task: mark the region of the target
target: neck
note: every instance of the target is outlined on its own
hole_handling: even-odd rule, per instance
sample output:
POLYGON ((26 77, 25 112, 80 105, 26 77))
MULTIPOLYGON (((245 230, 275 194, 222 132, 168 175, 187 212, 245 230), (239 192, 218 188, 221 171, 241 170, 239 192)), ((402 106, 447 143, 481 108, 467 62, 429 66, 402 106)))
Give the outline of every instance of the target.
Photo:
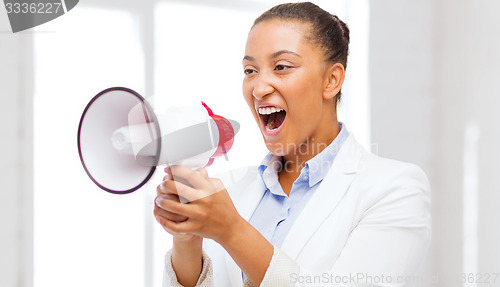
POLYGON ((284 172, 285 173, 293 175, 299 175, 301 170, 305 165, 306 162, 314 157, 318 154, 322 152, 328 145, 332 143, 339 133, 340 129, 338 121, 335 119, 334 123, 329 123, 331 124, 325 126, 332 127, 322 134, 322 136, 309 138, 296 149, 292 151, 288 154, 283 157, 283 169, 280 175, 284 172))

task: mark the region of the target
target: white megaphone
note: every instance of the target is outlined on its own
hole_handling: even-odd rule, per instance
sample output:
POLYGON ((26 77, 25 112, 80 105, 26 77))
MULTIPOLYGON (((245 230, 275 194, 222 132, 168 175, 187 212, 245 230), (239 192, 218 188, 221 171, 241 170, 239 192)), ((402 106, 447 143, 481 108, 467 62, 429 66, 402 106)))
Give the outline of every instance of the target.
POLYGON ((91 100, 83 112, 78 129, 78 150, 81 161, 86 172, 93 182, 102 189, 111 193, 122 194, 133 192, 145 184, 153 175, 158 165, 182 165, 196 168, 210 165, 217 156, 225 155, 232 146, 235 134, 239 131, 239 124, 235 121, 226 119, 213 113, 204 103, 185 107, 172 107, 167 109, 162 113, 155 113, 149 103, 140 95, 131 89, 120 87, 114 87, 102 91, 91 100))

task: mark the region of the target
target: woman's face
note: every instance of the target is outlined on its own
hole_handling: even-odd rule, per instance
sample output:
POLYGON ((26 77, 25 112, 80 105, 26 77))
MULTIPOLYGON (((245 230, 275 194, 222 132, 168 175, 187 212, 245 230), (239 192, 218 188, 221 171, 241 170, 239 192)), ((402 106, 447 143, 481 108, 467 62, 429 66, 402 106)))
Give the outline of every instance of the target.
MULTIPOLYGON (((271 153, 281 156, 286 156, 311 139, 321 142, 330 141, 331 135, 326 134, 328 129, 324 127, 325 119, 336 115, 332 115, 331 107, 325 108, 324 90, 327 84, 328 75, 322 50, 309 41, 306 36, 310 31, 310 27, 302 22, 271 19, 260 23, 253 27, 248 36, 243 63, 244 72, 243 89, 243 95, 251 110, 253 115, 259 126, 267 147, 271 153)), ((332 99, 328 104, 333 106, 332 99)))

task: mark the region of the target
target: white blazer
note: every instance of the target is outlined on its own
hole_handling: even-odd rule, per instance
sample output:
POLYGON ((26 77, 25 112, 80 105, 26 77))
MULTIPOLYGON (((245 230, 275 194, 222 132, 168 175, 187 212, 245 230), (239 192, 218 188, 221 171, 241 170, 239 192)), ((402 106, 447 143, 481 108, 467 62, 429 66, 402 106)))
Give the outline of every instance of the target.
MULTIPOLYGON (((328 173, 297 219, 280 248, 275 246, 273 257, 260 286, 333 286, 404 286, 410 276, 426 254, 431 239, 430 189, 428 181, 421 169, 414 165, 382 158, 364 150, 350 134, 336 156, 328 173)), ((240 215, 248 221, 266 189, 256 167, 232 172, 221 177, 240 215)), ((241 270, 225 250, 213 240, 204 239, 203 247, 211 262, 207 283, 212 282, 213 286, 243 286, 241 270)))

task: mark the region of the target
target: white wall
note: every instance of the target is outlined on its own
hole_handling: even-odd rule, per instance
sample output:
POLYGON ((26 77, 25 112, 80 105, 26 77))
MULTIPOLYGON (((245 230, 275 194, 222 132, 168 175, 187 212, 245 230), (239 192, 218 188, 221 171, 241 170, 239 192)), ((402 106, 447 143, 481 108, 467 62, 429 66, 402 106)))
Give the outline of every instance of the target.
POLYGON ((1 17, 0 26, 0 147, 1 154, 0 167, 0 286, 11 287, 32 286, 32 249, 33 222, 32 185, 33 181, 32 160, 32 95, 31 74, 31 34, 12 34, 6 17, 1 17))
MULTIPOLYGON (((418 1, 378 0, 371 1, 370 62, 372 116, 371 120, 372 141, 377 144, 379 155, 417 163, 428 173, 433 189, 433 248, 430 259, 432 272, 438 275, 439 280, 437 286, 459 286, 462 281, 462 273, 478 273, 484 275, 500 272, 500 226, 499 222, 500 186, 498 182, 500 155, 500 129, 498 123, 500 107, 500 39, 497 35, 500 30, 500 19, 494 14, 500 11, 500 2, 483 0, 478 1, 432 0, 418 1)), ((479 286, 500 286, 500 278, 494 284, 491 280, 479 286)))
MULTIPOLYGON (((475 163, 462 163, 464 176, 473 178, 473 182, 467 185, 464 192, 470 189, 476 192, 477 207, 476 214, 478 223, 476 240, 477 258, 464 257, 463 265, 467 265, 470 260, 477 261, 477 266, 470 266, 481 273, 488 272, 500 273, 500 208, 500 185, 499 181, 500 171, 500 128, 499 124, 500 98, 500 38, 497 33, 500 29, 500 20, 498 16, 500 9, 500 2, 484 0, 476 1, 454 1, 446 0, 438 9, 443 16, 440 23, 442 38, 439 52, 443 68, 441 75, 443 82, 440 91, 442 109, 450 110, 440 127, 443 134, 443 140, 440 146, 441 158, 440 170, 448 166, 445 163, 456 155, 449 152, 449 147, 462 141, 466 148, 472 145, 471 152, 475 163), (466 138, 470 130, 477 130, 477 140, 466 138), (478 169, 475 173, 468 170, 471 164, 477 164, 478 169)), ((448 174, 441 186, 446 189, 448 182, 455 182, 460 174, 458 170, 448 174)), ((464 207, 470 205, 469 201, 464 201, 464 207)), ((499 278, 494 286, 500 286, 499 278)), ((466 249, 471 248, 465 244, 466 249)))

